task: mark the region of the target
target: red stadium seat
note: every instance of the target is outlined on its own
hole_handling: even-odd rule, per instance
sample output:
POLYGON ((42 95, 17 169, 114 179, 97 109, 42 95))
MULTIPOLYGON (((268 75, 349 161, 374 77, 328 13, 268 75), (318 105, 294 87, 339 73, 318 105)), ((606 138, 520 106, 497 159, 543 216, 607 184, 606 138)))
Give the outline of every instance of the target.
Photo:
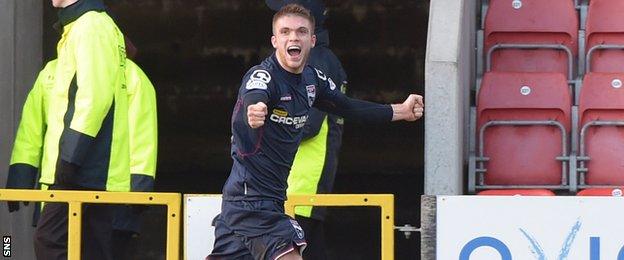
POLYGON ((619 197, 623 196, 622 187, 617 187, 619 188, 596 188, 586 189, 582 190, 577 193, 577 196, 610 196, 619 197))
MULTIPOLYGON (((507 0, 491 0, 485 22, 484 47, 485 59, 490 50, 498 44, 540 44, 561 45, 567 47, 574 58, 578 52, 578 16, 572 0, 522 0, 520 6, 514 5, 515 1, 507 0)), ((502 49, 492 52, 491 71, 549 72, 560 72, 565 74, 572 73, 568 67, 569 58, 566 51, 550 49, 502 49)))
POLYGON ((578 170, 581 172, 579 188, 583 188, 584 184, 592 186, 607 185, 624 185, 624 89, 622 85, 624 78, 624 73, 600 73, 594 72, 586 75, 581 90, 579 104, 579 118, 580 140, 579 161, 581 165, 578 170), (588 161, 583 160, 584 155, 589 156, 588 161))
MULTIPOLYGON (((618 0, 593 0, 590 2, 586 24, 586 53, 589 55, 590 50, 594 47, 600 45, 624 45, 624 18, 621 13, 624 13, 624 1, 618 0)), ((592 71, 597 72, 624 72, 624 50, 620 49, 600 50, 595 50, 588 61, 592 71)))
POLYGON ((542 189, 512 189, 510 190, 485 190, 478 193, 477 195, 502 196, 555 196, 556 194, 550 190, 542 189))
POLYGON ((568 139, 571 123, 570 113, 571 103, 570 92, 564 75, 557 73, 533 73, 489 72, 484 75, 481 88, 478 94, 477 111, 477 162, 477 172, 487 170, 478 181, 479 189, 500 189, 491 185, 520 189, 536 187, 551 189, 561 188, 565 185, 567 176, 567 164, 563 162, 568 154, 568 139))

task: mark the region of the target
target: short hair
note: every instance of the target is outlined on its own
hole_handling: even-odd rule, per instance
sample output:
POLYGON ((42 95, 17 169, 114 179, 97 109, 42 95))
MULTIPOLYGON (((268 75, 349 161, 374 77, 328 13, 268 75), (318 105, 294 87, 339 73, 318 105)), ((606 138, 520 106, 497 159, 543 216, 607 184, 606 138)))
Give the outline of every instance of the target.
POLYGON ((304 18, 308 20, 310 22, 311 28, 311 33, 314 33, 315 25, 315 20, 310 11, 301 5, 297 4, 290 4, 283 6, 279 11, 274 14, 272 23, 272 27, 273 27, 278 19, 284 16, 291 15, 299 16, 304 18))

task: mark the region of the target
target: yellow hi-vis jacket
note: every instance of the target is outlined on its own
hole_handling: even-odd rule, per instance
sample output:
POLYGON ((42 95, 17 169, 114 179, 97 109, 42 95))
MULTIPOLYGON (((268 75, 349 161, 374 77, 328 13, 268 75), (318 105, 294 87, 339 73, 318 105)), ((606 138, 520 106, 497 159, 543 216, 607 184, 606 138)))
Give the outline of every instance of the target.
POLYGON ((63 164, 70 164, 77 168, 69 177, 72 184, 86 189, 116 191, 130 191, 129 160, 128 121, 127 113, 128 109, 124 73, 126 60, 123 35, 110 17, 104 12, 89 11, 63 27, 63 33, 57 47, 58 58, 53 87, 47 104, 48 126, 45 137, 40 183, 50 185, 57 183, 56 178, 66 173, 63 164))
POLYGON ((144 72, 131 60, 127 59, 126 68, 126 80, 127 84, 129 106, 128 115, 130 127, 129 129, 130 139, 130 161, 131 187, 132 191, 152 191, 153 189, 156 170, 158 136, 156 95, 154 87, 144 72))
MULTIPOLYGON (((155 177, 157 146, 157 111, 155 89, 143 71, 132 61, 127 60, 125 74, 128 91, 128 100, 130 159, 131 191, 152 191, 155 177)), ((50 90, 54 85, 54 77, 57 61, 53 60, 48 63, 40 73, 24 104, 22 115, 12 152, 7 188, 15 188, 30 189, 34 187, 36 175, 40 167, 43 150, 43 142, 47 127, 45 107, 49 101, 50 90)))
POLYGON ((13 188, 30 189, 34 188, 38 171, 41 165, 44 138, 47 128, 45 107, 47 106, 50 90, 54 83, 54 72, 56 68, 56 60, 48 63, 45 67, 39 74, 34 84, 27 97, 22 110, 22 115, 14 143, 10 163, 7 184, 7 188, 13 188))

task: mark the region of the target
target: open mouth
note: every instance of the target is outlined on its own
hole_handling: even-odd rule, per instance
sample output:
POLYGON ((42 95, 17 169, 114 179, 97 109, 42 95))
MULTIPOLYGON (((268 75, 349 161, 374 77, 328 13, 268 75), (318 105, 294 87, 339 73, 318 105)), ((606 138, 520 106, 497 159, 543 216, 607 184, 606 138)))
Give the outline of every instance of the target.
POLYGON ((298 58, 300 56, 301 52, 301 47, 299 46, 291 46, 287 48, 288 55, 294 58, 298 58))

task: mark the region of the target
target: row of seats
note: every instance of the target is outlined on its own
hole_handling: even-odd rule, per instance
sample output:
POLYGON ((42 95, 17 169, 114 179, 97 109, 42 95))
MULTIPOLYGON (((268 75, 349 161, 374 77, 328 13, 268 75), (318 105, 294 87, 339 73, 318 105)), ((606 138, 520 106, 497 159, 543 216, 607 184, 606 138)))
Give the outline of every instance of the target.
MULTIPOLYGON (((525 196, 557 196, 553 191, 545 189, 518 189, 516 190, 485 190, 478 193, 477 195, 502 196, 518 196, 516 195, 525 196)), ((580 191, 575 195, 580 196, 610 196, 619 197, 623 196, 622 187, 617 187, 613 188, 595 188, 585 189, 580 191)))
POLYGON ((577 195, 613 195, 622 193, 616 186, 624 185, 624 130, 624 94, 621 89, 624 78, 624 19, 618 15, 624 12, 624 0, 591 0, 588 9, 585 30, 579 30, 579 17, 573 0, 490 0, 484 23, 482 50, 485 70, 476 99, 475 143, 472 148, 469 191, 484 195, 554 195, 554 190, 580 191, 577 195), (568 85, 574 81, 583 86, 573 94, 568 85), (577 63, 581 63, 580 71, 575 71, 577 63))
POLYGON ((593 72, 586 75, 580 95, 580 102, 577 113, 573 113, 573 106, 570 100, 570 90, 563 74, 550 72, 546 73, 491 72, 485 74, 478 94, 476 132, 477 136, 476 161, 474 172, 480 176, 477 186, 505 187, 512 188, 521 186, 525 188, 547 186, 553 189, 567 189, 568 179, 578 174, 578 187, 611 186, 624 185, 624 89, 622 85, 624 73, 603 73, 593 72), (570 157, 574 157, 578 164, 569 164, 570 157))
MULTIPOLYGON (((559 72, 574 78, 574 64, 579 61, 575 57, 579 56, 579 16, 572 0, 490 0, 484 24, 484 53, 486 61, 486 71, 559 72)), ((621 15, 624 11, 624 1, 618 0, 592 0, 589 5, 586 23, 584 46, 581 50, 581 55, 591 54, 590 65, 593 72, 620 72, 624 70, 624 51, 617 45, 624 45, 624 19, 621 15)), ((578 72, 579 76, 584 74, 583 70, 578 72)))

